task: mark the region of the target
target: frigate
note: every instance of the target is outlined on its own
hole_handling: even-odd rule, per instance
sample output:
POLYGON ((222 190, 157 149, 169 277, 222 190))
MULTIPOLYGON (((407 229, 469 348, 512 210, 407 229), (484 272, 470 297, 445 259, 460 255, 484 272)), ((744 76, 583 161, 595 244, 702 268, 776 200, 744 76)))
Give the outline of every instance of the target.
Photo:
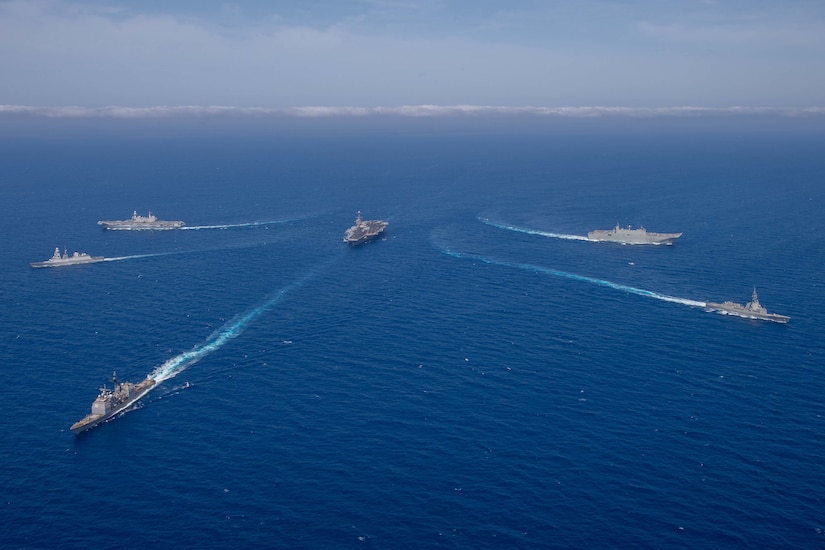
POLYGON ((769 313, 766 308, 761 305, 758 299, 756 289, 754 288, 751 301, 744 306, 735 302, 727 301, 720 303, 707 302, 704 308, 708 311, 715 311, 724 314, 733 315, 752 319, 767 320, 782 323, 787 323, 791 317, 772 313, 769 313))
POLYGON ((157 382, 149 377, 137 384, 126 382, 118 382, 116 372, 112 375, 113 389, 109 389, 105 385, 99 389, 100 393, 91 406, 91 413, 71 426, 71 431, 76 434, 86 431, 104 422, 130 407, 149 392, 157 382))
POLYGON ((97 223, 106 229, 113 230, 165 230, 178 229, 184 226, 184 222, 179 220, 173 221, 160 220, 149 211, 148 216, 139 216, 135 210, 132 216, 129 220, 100 220, 97 223))
POLYGON ((652 244, 659 245, 661 244, 672 245, 674 240, 680 237, 683 233, 661 233, 649 232, 643 227, 636 229, 632 229, 630 225, 626 228, 621 228, 618 223, 613 229, 607 230, 595 230, 588 233, 588 239, 592 241, 598 241, 617 242, 623 244, 652 244))
POLYGON ((384 231, 388 225, 388 222, 381 220, 362 220, 360 211, 358 211, 354 225, 345 231, 343 241, 351 245, 358 245, 374 239, 384 231))
POLYGON ((61 255, 58 247, 56 247, 53 256, 48 260, 40 262, 29 262, 33 268, 56 267, 100 262, 106 259, 102 256, 91 256, 86 253, 78 253, 76 250, 70 257, 65 249, 63 254, 61 255))

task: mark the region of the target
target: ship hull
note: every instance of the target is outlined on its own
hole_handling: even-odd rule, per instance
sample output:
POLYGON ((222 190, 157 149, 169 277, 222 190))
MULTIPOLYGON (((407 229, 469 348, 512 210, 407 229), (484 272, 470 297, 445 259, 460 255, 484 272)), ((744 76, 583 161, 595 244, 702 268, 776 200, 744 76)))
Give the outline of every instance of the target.
POLYGON ((135 386, 136 392, 132 398, 120 404, 108 413, 100 415, 89 414, 85 417, 71 426, 71 431, 76 435, 89 430, 105 422, 124 411, 136 403, 152 390, 157 385, 154 380, 148 379, 135 386))
POLYGON ((389 223, 381 220, 361 221, 359 217, 355 226, 351 227, 345 232, 343 240, 351 246, 356 246, 377 239, 384 231, 389 223))
POLYGON ((351 246, 355 246, 369 242, 374 240, 378 238, 381 233, 376 233, 378 234, 363 236, 359 238, 346 238, 343 240, 351 246))
POLYGON ((749 310, 744 307, 734 307, 723 304, 708 302, 705 306, 705 310, 711 312, 715 312, 726 315, 731 315, 750 319, 770 321, 780 323, 787 323, 791 317, 778 314, 768 313, 763 313, 756 311, 749 310))
POLYGON ((64 260, 51 260, 40 262, 30 262, 31 267, 36 268, 59 267, 95 263, 104 261, 105 258, 101 256, 95 256, 87 258, 64 260))
POLYGON ((644 244, 655 245, 672 245, 677 238, 681 237, 681 233, 670 234, 654 233, 648 233, 642 236, 616 234, 611 231, 596 230, 588 233, 588 239, 592 241, 603 242, 611 242, 636 245, 644 244))
POLYGON ((170 230, 182 228, 185 224, 181 221, 140 223, 117 221, 98 221, 99 225, 108 230, 136 231, 147 230, 170 230))

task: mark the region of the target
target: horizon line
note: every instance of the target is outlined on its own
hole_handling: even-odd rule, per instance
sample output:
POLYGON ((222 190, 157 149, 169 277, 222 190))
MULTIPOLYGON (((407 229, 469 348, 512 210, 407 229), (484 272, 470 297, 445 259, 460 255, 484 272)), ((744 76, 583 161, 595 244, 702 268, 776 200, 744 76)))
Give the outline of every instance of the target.
POLYGON ((188 117, 220 117, 224 116, 314 118, 339 117, 359 118, 364 117, 398 116, 411 118, 471 116, 511 116, 577 118, 601 118, 605 117, 632 118, 731 116, 776 116, 794 118, 805 118, 825 115, 825 107, 814 106, 801 108, 785 107, 754 107, 736 106, 722 107, 682 106, 660 107, 586 106, 569 106, 552 107, 546 106, 499 106, 466 104, 446 105, 424 104, 416 105, 363 107, 349 106, 306 106, 282 108, 257 107, 182 105, 175 106, 165 105, 141 107, 107 106, 103 107, 14 105, 0 104, 0 115, 26 115, 48 118, 81 118, 126 119, 188 117))

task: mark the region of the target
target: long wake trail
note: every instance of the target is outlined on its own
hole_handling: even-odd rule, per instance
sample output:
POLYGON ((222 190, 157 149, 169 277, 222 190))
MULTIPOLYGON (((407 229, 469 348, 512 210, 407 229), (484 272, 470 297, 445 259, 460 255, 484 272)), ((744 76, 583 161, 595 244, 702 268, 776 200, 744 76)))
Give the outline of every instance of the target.
POLYGON ((281 224, 299 220, 307 218, 305 217, 288 218, 277 220, 228 224, 211 225, 189 226, 180 227, 180 230, 198 230, 221 229, 225 229, 245 227, 254 227, 281 224))
POLYGON ((523 233, 533 235, 538 235, 550 238, 569 240, 591 241, 587 237, 578 235, 556 233, 520 227, 493 221, 487 218, 481 217, 476 218, 483 223, 501 229, 523 233))
POLYGON ((316 269, 282 288, 269 297, 266 301, 244 313, 235 316, 214 332, 203 342, 195 346, 192 350, 184 352, 168 360, 153 370, 148 377, 156 381, 157 385, 164 381, 174 377, 209 354, 219 349, 230 340, 240 335, 247 326, 261 315, 274 307, 290 292, 301 286, 318 273, 320 269, 316 269))
POLYGON ((164 256, 178 254, 181 252, 168 252, 166 253, 158 253, 148 254, 134 255, 103 258, 105 262, 119 261, 132 259, 164 256))
POLYGON ((664 301, 695 307, 706 307, 706 302, 671 296, 595 278, 575 274, 554 269, 523 263, 504 261, 476 254, 457 252, 436 244, 437 248, 443 253, 455 258, 474 260, 489 264, 509 267, 543 273, 550 275, 593 284, 664 301))

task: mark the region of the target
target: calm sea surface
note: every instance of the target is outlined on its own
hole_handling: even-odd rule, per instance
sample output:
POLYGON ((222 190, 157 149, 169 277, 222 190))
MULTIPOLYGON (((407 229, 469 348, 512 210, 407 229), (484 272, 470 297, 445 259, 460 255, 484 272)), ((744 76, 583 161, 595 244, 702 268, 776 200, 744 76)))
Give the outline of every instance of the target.
POLYGON ((0 230, 5 246, 0 267, 2 370, 0 546, 7 548, 164 546, 210 548, 816 547, 825 545, 825 147, 816 137, 644 137, 384 136, 380 137, 18 140, 4 142, 0 154, 0 230), (111 375, 136 382, 160 367, 166 379, 135 409, 77 438, 69 431, 111 375), (575 239, 617 223, 685 234, 672 246, 623 246, 575 239), (755 286, 768 310, 792 317, 786 326, 705 312, 697 302, 747 301, 755 286), (161 219, 184 219, 190 229, 164 232, 105 232, 95 221, 122 218, 151 209, 161 219), (356 211, 391 222, 383 239, 354 249, 340 242, 356 211), (31 269, 28 263, 49 258, 55 246, 113 258, 105 263, 56 269, 31 269))

